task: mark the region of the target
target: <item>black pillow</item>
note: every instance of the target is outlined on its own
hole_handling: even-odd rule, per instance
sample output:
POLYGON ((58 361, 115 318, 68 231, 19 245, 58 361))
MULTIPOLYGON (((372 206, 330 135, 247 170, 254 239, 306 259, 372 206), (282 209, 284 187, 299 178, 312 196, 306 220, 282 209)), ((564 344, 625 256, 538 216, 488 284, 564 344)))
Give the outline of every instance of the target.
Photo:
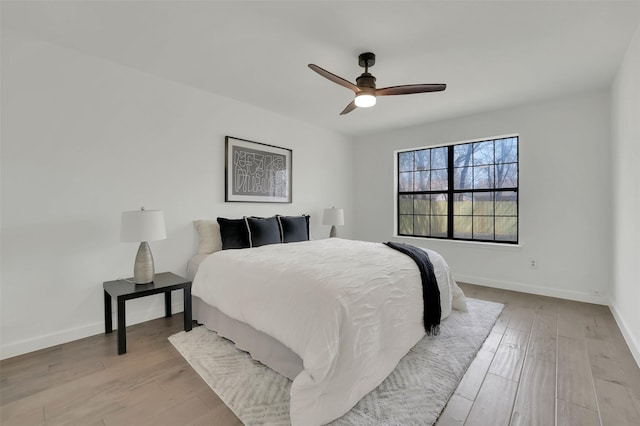
POLYGON ((282 236, 282 242, 286 243, 302 241, 309 241, 309 215, 304 215, 302 216, 277 216, 280 227, 280 231, 282 236))
POLYGON ((281 243, 280 229, 276 217, 264 218, 244 217, 249 231, 249 236, 251 244, 251 247, 257 247, 270 244, 277 244, 281 243))
POLYGON ((246 223, 244 219, 230 219, 218 217, 217 220, 218 224, 219 224, 223 250, 230 249, 235 249, 250 248, 250 243, 249 234, 246 223))

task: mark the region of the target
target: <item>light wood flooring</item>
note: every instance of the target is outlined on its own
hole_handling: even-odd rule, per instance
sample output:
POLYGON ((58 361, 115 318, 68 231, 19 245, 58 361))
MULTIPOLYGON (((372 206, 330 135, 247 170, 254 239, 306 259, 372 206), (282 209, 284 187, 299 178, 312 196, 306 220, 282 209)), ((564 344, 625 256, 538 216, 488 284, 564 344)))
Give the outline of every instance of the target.
MULTIPOLYGON (((468 297, 505 303, 506 307, 487 340, 468 370, 438 421, 437 426, 460 425, 498 426, 503 425, 610 425, 615 426, 640 425, 640 371, 607 307, 470 285, 460 284, 468 297)), ((167 340, 168 336, 182 330, 182 315, 175 315, 128 327, 127 332, 127 354, 118 357, 116 350, 116 333, 95 336, 24 355, 0 362, 0 422, 3 426, 54 425, 242 425, 235 416, 192 369, 167 340)))

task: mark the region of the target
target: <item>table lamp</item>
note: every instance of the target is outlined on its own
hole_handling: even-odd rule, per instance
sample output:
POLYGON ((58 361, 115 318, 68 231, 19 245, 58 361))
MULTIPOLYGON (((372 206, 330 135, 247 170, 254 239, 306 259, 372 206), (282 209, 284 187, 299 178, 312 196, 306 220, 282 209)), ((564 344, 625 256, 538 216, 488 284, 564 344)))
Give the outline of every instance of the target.
POLYGON ((163 210, 145 210, 143 206, 141 210, 122 212, 121 221, 121 242, 140 242, 134 265, 134 282, 137 284, 143 284, 152 283, 154 278, 154 262, 148 241, 153 241, 166 239, 166 233, 163 210))
POLYGON ((338 208, 332 207, 324 210, 323 217, 323 224, 332 226, 330 232, 329 238, 337 237, 337 230, 336 226, 344 225, 344 212, 342 208, 338 208))

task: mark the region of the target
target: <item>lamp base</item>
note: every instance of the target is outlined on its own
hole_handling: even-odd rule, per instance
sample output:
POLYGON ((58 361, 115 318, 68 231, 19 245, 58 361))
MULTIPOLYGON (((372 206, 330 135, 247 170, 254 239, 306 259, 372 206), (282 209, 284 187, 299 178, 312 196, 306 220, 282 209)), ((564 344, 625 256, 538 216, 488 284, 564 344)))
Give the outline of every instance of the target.
POLYGON ((331 238, 337 237, 337 229, 335 225, 332 225, 329 236, 331 238))
POLYGON ((135 284, 145 284, 152 283, 154 278, 154 263, 151 251, 148 242, 141 242, 136 257, 134 267, 134 280, 135 284))

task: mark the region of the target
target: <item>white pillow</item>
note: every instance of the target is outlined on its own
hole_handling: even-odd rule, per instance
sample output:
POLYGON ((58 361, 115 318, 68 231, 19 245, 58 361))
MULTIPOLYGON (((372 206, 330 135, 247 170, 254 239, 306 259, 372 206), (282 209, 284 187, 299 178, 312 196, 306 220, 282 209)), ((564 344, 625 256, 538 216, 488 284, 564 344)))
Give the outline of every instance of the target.
POLYGON ((468 306, 467 308, 466 298, 462 290, 454 280, 453 283, 453 290, 452 305, 452 309, 463 312, 468 312, 468 306))
POLYGON ((222 244, 219 225, 216 220, 196 220, 193 222, 199 237, 199 245, 198 254, 208 254, 222 250, 222 244))

